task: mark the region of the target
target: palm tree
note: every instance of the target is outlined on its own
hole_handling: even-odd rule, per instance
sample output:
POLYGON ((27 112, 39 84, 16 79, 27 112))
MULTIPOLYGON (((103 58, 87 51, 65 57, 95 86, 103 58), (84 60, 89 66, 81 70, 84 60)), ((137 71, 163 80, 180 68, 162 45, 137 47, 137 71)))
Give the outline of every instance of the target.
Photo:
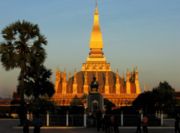
POLYGON ((40 33, 40 29, 39 31, 38 25, 25 21, 18 21, 14 23, 13 23, 6 27, 2 30, 2 35, 5 41, 1 43, 0 48, 1 61, 3 66, 6 70, 10 70, 16 68, 20 68, 20 72, 18 80, 19 80, 18 94, 20 95, 21 103, 24 103, 24 87, 25 81, 27 74, 27 68, 33 67, 33 64, 41 64, 44 62, 46 55, 43 45, 47 44, 46 38, 42 35, 40 33))
POLYGON ((3 66, 7 71, 12 69, 19 68, 20 68, 20 73, 18 79, 19 81, 17 89, 18 89, 18 93, 20 96, 20 104, 21 102, 19 115, 21 124, 23 124, 23 123, 26 118, 26 109, 24 106, 24 95, 25 95, 32 98, 36 106, 36 109, 42 103, 44 103, 43 100, 39 100, 40 95, 41 96, 46 96, 51 97, 54 93, 54 87, 52 83, 51 83, 49 79, 51 75, 51 71, 45 68, 43 65, 46 55, 43 45, 47 44, 46 38, 42 35, 40 33, 40 29, 39 31, 38 25, 25 21, 18 21, 14 23, 13 23, 6 27, 2 30, 2 35, 4 39, 4 42, 0 43, 0 58, 3 66))

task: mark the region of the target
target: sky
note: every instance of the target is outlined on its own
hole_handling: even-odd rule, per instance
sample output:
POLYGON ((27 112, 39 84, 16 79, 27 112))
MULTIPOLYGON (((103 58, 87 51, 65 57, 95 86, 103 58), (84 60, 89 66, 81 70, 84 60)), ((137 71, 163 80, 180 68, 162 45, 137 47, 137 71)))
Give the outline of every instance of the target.
MULTIPOLYGON (((119 70, 120 77, 127 69, 132 70, 137 66, 139 71, 139 79, 142 90, 145 89, 150 90, 153 88, 158 86, 159 82, 167 81, 176 91, 180 91, 180 63, 179 59, 180 55, 180 0, 98 0, 98 4, 100 19, 101 30, 103 35, 104 48, 103 50, 107 60, 111 65, 111 69, 114 71, 119 70)), ((45 62, 46 67, 53 71, 52 80, 54 83, 55 79, 54 72, 55 74, 56 69, 65 70, 72 73, 75 69, 80 72, 81 68, 81 64, 85 62, 89 52, 89 43, 93 20, 93 14, 95 7, 95 0, 0 0, 0 31, 10 24, 19 20, 25 20, 38 25, 42 34, 45 35, 48 41, 48 45, 44 47, 47 53, 47 58, 45 62)), ((7 72, 0 63, 0 97, 12 97, 12 92, 16 90, 17 82, 17 77, 19 73, 19 68, 7 72)), ((0 42, 3 42, 2 34, 0 34, 0 42)))

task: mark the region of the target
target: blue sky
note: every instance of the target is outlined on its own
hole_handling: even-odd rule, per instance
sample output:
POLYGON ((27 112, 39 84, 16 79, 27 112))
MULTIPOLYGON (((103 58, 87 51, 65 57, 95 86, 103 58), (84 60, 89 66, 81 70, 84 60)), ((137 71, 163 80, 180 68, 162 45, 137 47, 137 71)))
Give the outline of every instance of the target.
MULTIPOLYGON (((126 72, 127 68, 131 70, 136 66, 139 68, 139 78, 142 89, 143 88, 151 89, 157 86, 160 81, 168 81, 176 90, 180 91, 180 63, 179 59, 180 55, 180 0, 99 0, 98 2, 100 18, 101 29, 103 33, 104 47, 104 52, 108 62, 110 62, 112 70, 120 69, 119 70, 120 75, 126 72)), ((18 20, 26 20, 39 25, 42 34, 46 36, 48 41, 48 45, 45 48, 47 52, 46 66, 54 72, 58 68, 63 71, 66 67, 67 72, 72 72, 75 70, 81 70, 81 65, 85 62, 89 52, 89 42, 93 19, 93 14, 95 6, 95 0, 30 0, 1 0, 0 5, 0 32, 5 27, 18 20)), ((7 72, 0 64, 0 96, 5 96, 3 97, 11 96, 12 92, 16 89, 17 81, 18 69, 7 72)), ((4 41, 0 35, 0 42, 4 41)), ((52 79, 54 83, 54 74, 52 79)))

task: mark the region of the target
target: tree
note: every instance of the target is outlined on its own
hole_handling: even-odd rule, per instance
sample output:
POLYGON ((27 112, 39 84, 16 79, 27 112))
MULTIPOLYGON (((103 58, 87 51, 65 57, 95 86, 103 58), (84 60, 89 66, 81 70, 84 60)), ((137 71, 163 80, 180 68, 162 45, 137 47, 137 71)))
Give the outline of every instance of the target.
POLYGON ((173 110, 175 106, 175 91, 168 82, 164 81, 165 82, 160 82, 158 86, 154 88, 153 88, 152 92, 154 95, 155 99, 155 103, 157 110, 164 111, 166 113, 172 113, 173 110))
POLYGON ((155 98, 152 92, 150 91, 146 91, 148 92, 144 92, 139 95, 133 102, 133 106, 134 106, 136 110, 141 110, 141 108, 144 113, 155 113, 155 98))
POLYGON ((37 66, 33 68, 29 68, 27 74, 26 79, 24 83, 25 87, 25 93, 28 97, 32 96, 35 99, 37 99, 41 97, 49 97, 53 96, 54 92, 54 89, 51 89, 55 87, 54 86, 50 80, 51 72, 52 71, 48 70, 42 65, 38 66, 37 64, 37 66))
POLYGON ((34 67, 28 68, 27 75, 26 73, 26 78, 24 84, 25 91, 24 89, 24 91, 26 96, 30 97, 31 101, 30 102, 33 107, 31 107, 32 111, 38 111, 40 110, 47 111, 49 107, 47 106, 52 105, 52 104, 47 101, 48 98, 53 96, 54 92, 54 86, 50 80, 51 72, 51 71, 47 69, 42 65, 35 64, 34 67), (42 106, 46 106, 48 108, 44 109, 43 109, 44 107, 42 106))
MULTIPOLYGON (((5 41, 1 43, 0 48, 0 55, 2 64, 6 70, 12 70, 10 69, 20 68, 20 73, 18 79, 19 80, 17 88, 18 90, 18 94, 20 95, 21 103, 21 111, 23 115, 26 111, 23 111, 25 105, 24 104, 24 95, 27 94, 25 95, 32 98, 34 102, 32 103, 36 103, 37 107, 42 103, 40 98, 47 96, 47 97, 51 97, 54 93, 54 87, 52 83, 51 83, 49 79, 51 75, 51 71, 47 69, 43 66, 44 61, 46 57, 46 53, 44 48, 42 47, 47 44, 47 40, 46 39, 40 32, 38 25, 25 21, 18 21, 14 23, 13 23, 6 27, 2 30, 2 35, 5 41)), ((23 118, 24 120, 24 115, 23 118)))
POLYGON ((133 106, 134 106, 138 109, 143 109, 144 112, 149 113, 155 113, 157 111, 162 111, 169 114, 170 112, 171 114, 173 110, 175 105, 175 92, 173 88, 165 81, 166 82, 160 82, 158 86, 152 89, 152 91, 148 91, 141 94, 133 101, 133 106))
POLYGON ((40 29, 39 31, 38 25, 32 24, 30 22, 24 21, 18 21, 14 23, 13 23, 6 27, 2 30, 2 35, 5 41, 1 43, 0 49, 1 61, 3 66, 6 70, 10 70, 16 68, 20 68, 20 72, 18 80, 19 80, 18 90, 21 100, 22 104, 24 101, 24 84, 27 72, 27 68, 29 67, 33 67, 32 62, 36 64, 41 64, 44 62, 46 55, 44 48, 42 46, 47 44, 46 38, 42 35, 40 33, 40 29))

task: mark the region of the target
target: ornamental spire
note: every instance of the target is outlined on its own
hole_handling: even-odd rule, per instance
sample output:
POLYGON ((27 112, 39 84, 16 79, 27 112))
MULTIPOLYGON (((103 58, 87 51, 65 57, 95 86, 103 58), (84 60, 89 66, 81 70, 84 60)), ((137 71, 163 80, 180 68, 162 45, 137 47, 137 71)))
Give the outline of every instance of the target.
POLYGON ((99 15, 97 1, 96 2, 96 7, 94 13, 94 19, 92 31, 90 41, 90 49, 102 49, 103 47, 103 43, 102 34, 100 28, 99 19, 99 15))

